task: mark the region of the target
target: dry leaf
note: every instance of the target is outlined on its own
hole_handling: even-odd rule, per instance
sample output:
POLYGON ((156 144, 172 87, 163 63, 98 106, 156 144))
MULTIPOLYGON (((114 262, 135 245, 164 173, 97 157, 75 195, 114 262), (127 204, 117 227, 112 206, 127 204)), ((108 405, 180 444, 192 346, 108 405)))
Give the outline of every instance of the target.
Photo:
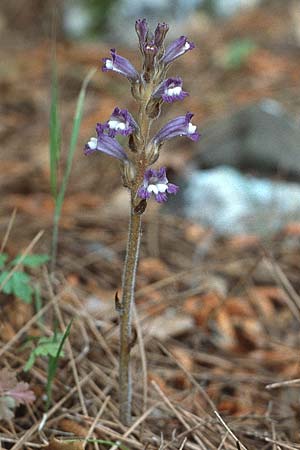
POLYGON ((147 331, 146 330, 147 335, 150 335, 159 339, 164 340, 168 339, 168 338, 177 336, 191 330, 194 326, 194 321, 192 317, 186 315, 180 314, 182 315, 177 314, 171 317, 167 312, 163 315, 159 316, 149 319, 146 325, 147 331))
POLYGON ((11 420, 14 415, 14 408, 22 404, 27 403, 31 403, 35 400, 35 396, 33 392, 29 389, 29 385, 24 382, 18 382, 16 376, 15 372, 5 367, 0 372, 0 420, 11 420))
POLYGON ((63 431, 71 433, 77 436, 78 437, 84 437, 88 435, 89 429, 88 427, 85 427, 79 424, 73 420, 67 419, 62 419, 58 424, 59 429, 63 431))
POLYGON ((54 438, 52 438, 47 446, 44 447, 44 449, 49 450, 84 450, 85 446, 85 445, 84 441, 77 440, 61 440, 54 438))

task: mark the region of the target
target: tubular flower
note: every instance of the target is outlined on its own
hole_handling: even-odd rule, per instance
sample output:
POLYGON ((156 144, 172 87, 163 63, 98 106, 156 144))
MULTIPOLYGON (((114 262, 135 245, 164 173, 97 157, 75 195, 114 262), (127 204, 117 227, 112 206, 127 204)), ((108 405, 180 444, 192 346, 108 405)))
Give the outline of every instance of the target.
POLYGON ((176 194, 180 188, 174 184, 169 183, 166 175, 166 169, 167 168, 163 167, 157 170, 153 169, 148 169, 145 171, 143 183, 138 190, 137 195, 142 199, 146 200, 150 198, 153 193, 156 201, 160 203, 167 201, 167 194, 176 194))
POLYGON ((92 136, 86 145, 85 144, 84 155, 90 155, 96 151, 100 151, 108 155, 124 161, 128 159, 126 154, 123 148, 116 139, 104 133, 105 127, 101 124, 97 124, 96 130, 97 132, 97 138, 92 136))
POLYGON ((184 54, 188 51, 193 49, 195 47, 194 43, 188 40, 185 36, 181 36, 176 40, 171 43, 167 48, 163 57, 162 60, 165 64, 168 64, 174 61, 175 59, 184 54))
POLYGON ((135 24, 135 29, 138 36, 140 49, 143 54, 144 45, 146 44, 146 42, 148 34, 148 25, 146 20, 145 18, 143 19, 138 19, 135 24))
POLYGON ((154 41, 157 48, 161 48, 163 44, 167 33, 169 29, 169 25, 164 22, 162 23, 158 23, 158 24, 155 30, 154 37, 154 41))
POLYGON ((200 136, 197 131, 197 127, 190 122, 194 114, 188 112, 185 116, 180 116, 176 118, 171 120, 153 137, 152 142, 159 145, 165 141, 177 136, 185 136, 194 141, 198 140, 200 136))
POLYGON ((112 113, 112 114, 106 125, 109 129, 109 136, 113 137, 118 134, 122 135, 127 136, 133 133, 138 127, 138 126, 134 119, 127 109, 121 109, 116 107, 112 113))
POLYGON ((166 102, 171 103, 177 100, 182 100, 190 94, 182 90, 182 79, 178 77, 176 78, 169 78, 161 83, 153 93, 151 97, 158 98, 162 98, 162 100, 166 102))
POLYGON ((145 43, 143 48, 144 60, 143 69, 144 69, 143 73, 143 77, 146 82, 150 82, 151 74, 154 72, 155 68, 155 60, 158 50, 158 49, 154 43, 154 41, 149 41, 151 42, 145 43))
POLYGON ((111 55, 111 59, 109 58, 103 58, 102 60, 103 64, 102 69, 104 72, 109 71, 114 71, 123 75, 127 77, 130 81, 134 82, 139 79, 139 74, 129 60, 117 54, 115 48, 110 50, 111 55))

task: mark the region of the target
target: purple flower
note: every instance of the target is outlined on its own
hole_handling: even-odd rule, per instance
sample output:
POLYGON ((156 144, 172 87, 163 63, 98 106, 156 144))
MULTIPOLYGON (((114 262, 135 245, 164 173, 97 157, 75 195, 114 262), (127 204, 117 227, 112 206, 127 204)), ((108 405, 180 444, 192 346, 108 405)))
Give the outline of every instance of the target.
POLYGON ((169 103, 173 102, 177 100, 183 100, 186 96, 190 95, 188 93, 182 90, 182 79, 178 77, 176 78, 169 78, 161 83, 154 92, 153 91, 152 97, 156 98, 160 98, 161 97, 164 101, 169 103))
POLYGON ((106 127, 101 124, 97 124, 96 129, 97 134, 97 138, 92 136, 86 145, 85 144, 84 155, 90 155, 96 151, 100 151, 107 154, 120 160, 124 160, 124 161, 128 159, 126 154, 123 148, 116 139, 104 133, 106 127))
POLYGON ((148 169, 145 171, 143 183, 138 190, 137 195, 142 199, 149 199, 153 193, 157 202, 161 203, 167 200, 167 194, 176 194, 179 189, 179 187, 174 184, 168 182, 166 175, 166 169, 167 168, 163 167, 157 170, 153 169, 148 169))
POLYGON ((137 33, 139 40, 140 49, 143 54, 143 52, 144 46, 146 42, 148 34, 148 25, 146 20, 145 18, 143 19, 138 19, 135 24, 136 33, 137 33))
POLYGON ((170 63, 180 56, 187 52, 187 51, 191 50, 195 47, 194 43, 188 40, 185 36, 181 36, 181 37, 174 41, 168 46, 162 59, 162 60, 165 64, 169 64, 170 63))
POLYGON ((127 109, 121 109, 116 107, 112 113, 112 114, 106 125, 110 131, 109 136, 113 137, 118 134, 122 135, 127 136, 133 133, 138 127, 138 126, 134 119, 127 109))
POLYGON ((154 35, 154 39, 155 45, 159 48, 163 45, 166 35, 169 29, 169 25, 164 22, 162 23, 158 23, 157 27, 156 27, 154 35))
POLYGON ((110 50, 111 55, 111 59, 109 58, 102 58, 103 64, 102 68, 103 72, 112 70, 125 76, 131 81, 134 82, 139 79, 139 74, 129 60, 125 58, 120 56, 116 52, 114 48, 110 50))
POLYGON ((188 112, 185 116, 180 116, 176 118, 171 120, 154 136, 152 140, 155 144, 159 144, 174 137, 179 136, 186 136, 192 140, 197 141, 201 135, 196 131, 197 127, 191 123, 191 119, 193 116, 193 114, 188 112))

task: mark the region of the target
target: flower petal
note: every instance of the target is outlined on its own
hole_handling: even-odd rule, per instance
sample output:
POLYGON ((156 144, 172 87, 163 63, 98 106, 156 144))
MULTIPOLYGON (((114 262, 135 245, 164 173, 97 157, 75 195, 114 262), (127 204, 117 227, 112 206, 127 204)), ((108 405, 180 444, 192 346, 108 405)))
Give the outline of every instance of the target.
POLYGON ((139 74, 129 60, 117 54, 115 49, 111 49, 110 54, 111 52, 111 58, 102 58, 103 64, 102 69, 104 72, 109 71, 114 71, 123 75, 127 77, 130 81, 134 82, 139 79, 139 74))
POLYGON ((183 36, 181 36, 170 44, 167 48, 163 57, 162 60, 165 64, 168 64, 172 62, 180 56, 184 54, 188 51, 193 49, 195 46, 193 42, 189 41, 187 37, 183 36))

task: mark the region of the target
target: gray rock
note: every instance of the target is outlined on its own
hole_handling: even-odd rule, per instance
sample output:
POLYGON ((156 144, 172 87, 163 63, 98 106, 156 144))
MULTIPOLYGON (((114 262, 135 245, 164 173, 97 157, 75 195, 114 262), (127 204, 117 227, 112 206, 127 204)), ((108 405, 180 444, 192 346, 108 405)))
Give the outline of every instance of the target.
POLYGON ((263 236, 279 231, 288 221, 300 219, 300 187, 299 183, 279 182, 244 175, 230 167, 222 166, 209 170, 195 171, 189 176, 188 181, 183 193, 183 207, 185 215, 189 218, 199 222, 204 225, 213 228, 219 235, 252 234, 257 234, 263 236))
POLYGON ((206 124, 202 124, 201 129, 203 131, 199 146, 199 151, 196 155, 194 161, 196 166, 207 168, 219 165, 227 165, 242 169, 253 169, 263 173, 282 173, 300 177, 300 130, 299 125, 293 118, 288 115, 280 104, 273 100, 265 99, 259 103, 244 108, 223 119, 206 124))

